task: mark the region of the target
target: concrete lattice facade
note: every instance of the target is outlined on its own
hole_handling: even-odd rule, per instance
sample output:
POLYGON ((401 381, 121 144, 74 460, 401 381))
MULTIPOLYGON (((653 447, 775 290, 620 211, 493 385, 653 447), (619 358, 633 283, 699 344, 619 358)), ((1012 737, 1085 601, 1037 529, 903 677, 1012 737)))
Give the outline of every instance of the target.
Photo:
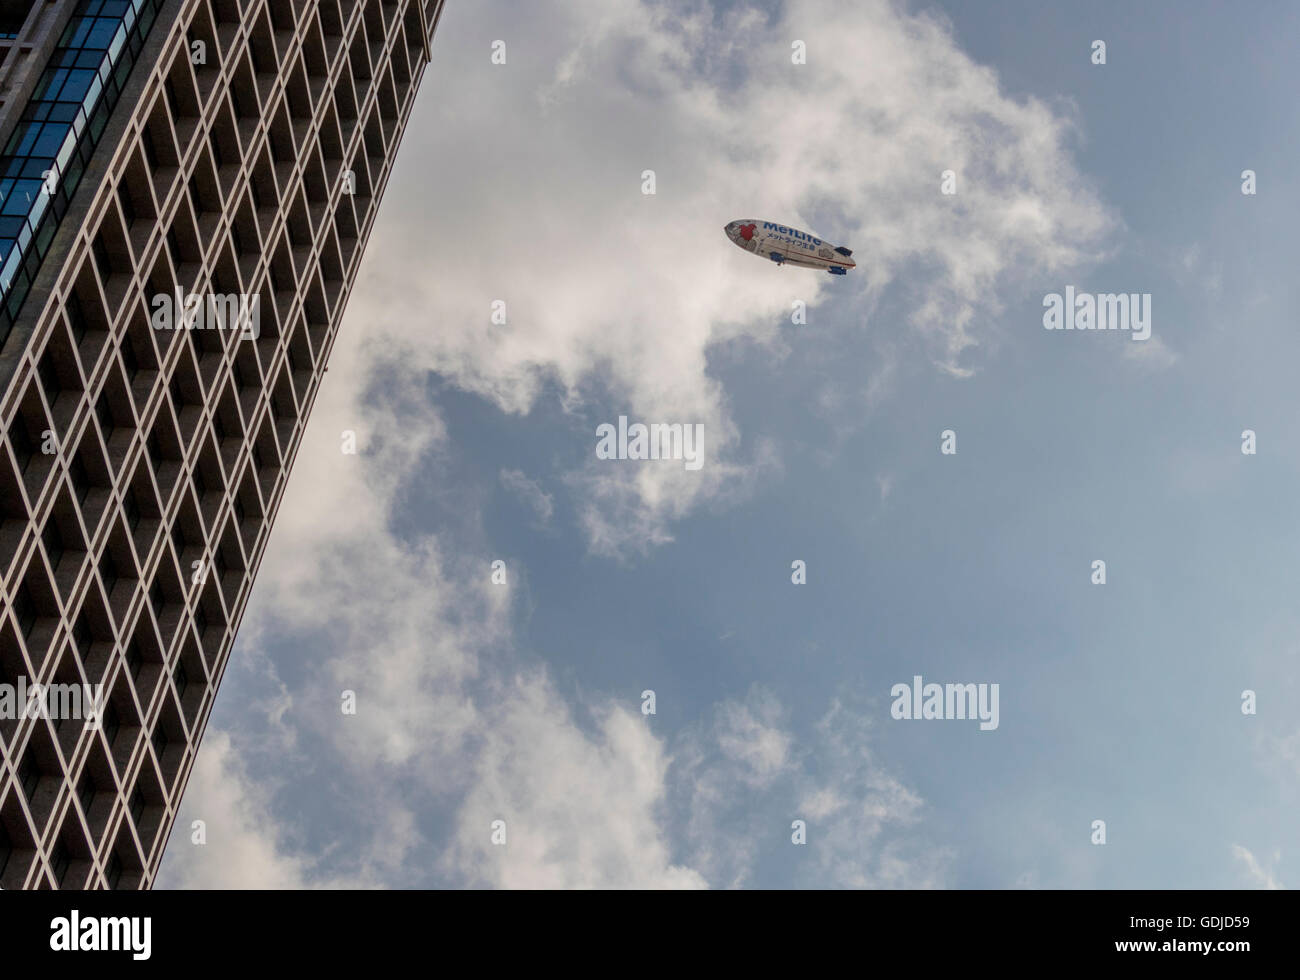
MULTIPOLYGON (((42 717, 0 719, 0 886, 7 888, 146 888, 152 885, 419 82, 443 0, 162 0, 158 17, 0 354, 0 506, 0 684, 100 684, 109 704, 100 728, 42 717), (231 329, 159 330, 151 322, 151 296, 183 292, 258 295, 259 336, 231 329), (199 41, 207 62, 194 63, 199 41)), ((38 4, 42 44, 50 48, 52 8, 75 0, 38 4)), ((7 86, 2 118, 12 126, 21 78, 7 86)))

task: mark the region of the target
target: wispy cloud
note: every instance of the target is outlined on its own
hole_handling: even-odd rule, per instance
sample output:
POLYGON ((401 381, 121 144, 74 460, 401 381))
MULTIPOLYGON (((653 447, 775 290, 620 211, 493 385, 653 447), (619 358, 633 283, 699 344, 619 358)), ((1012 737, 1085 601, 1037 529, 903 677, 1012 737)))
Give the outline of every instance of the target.
MULTIPOLYGON (((1278 880, 1271 868, 1264 867, 1251 851, 1241 845, 1233 843, 1231 849, 1234 857, 1244 865, 1244 871, 1249 880, 1258 887, 1268 890, 1278 890, 1284 887, 1278 880)), ((1278 860, 1281 855, 1274 855, 1274 861, 1278 860)))
POLYGON ((554 512, 554 501, 552 495, 545 492, 537 481, 528 477, 519 469, 503 469, 498 473, 501 484, 532 510, 538 526, 545 527, 549 525, 554 512))
POLYGON ((847 710, 837 699, 813 728, 813 738, 802 743, 793 735, 787 713, 772 693, 756 687, 745 698, 718 705, 710 722, 685 732, 675 745, 678 761, 673 792, 680 801, 691 860, 714 885, 737 888, 750 882, 760 860, 779 848, 800 847, 806 856, 797 878, 809 887, 932 887, 943 881, 954 853, 927 840, 925 833, 913 834, 921 825, 922 800, 885 767, 873 752, 870 726, 859 712, 847 710), (806 844, 793 843, 795 820, 804 821, 806 844))

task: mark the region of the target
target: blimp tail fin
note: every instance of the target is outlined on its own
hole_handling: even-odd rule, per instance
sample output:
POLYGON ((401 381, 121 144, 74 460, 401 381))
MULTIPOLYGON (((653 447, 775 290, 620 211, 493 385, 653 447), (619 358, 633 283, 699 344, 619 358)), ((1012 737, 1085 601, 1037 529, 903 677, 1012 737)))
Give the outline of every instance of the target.
POLYGON ((852 256, 852 251, 845 247, 841 246, 835 248, 834 251, 846 257, 852 256))

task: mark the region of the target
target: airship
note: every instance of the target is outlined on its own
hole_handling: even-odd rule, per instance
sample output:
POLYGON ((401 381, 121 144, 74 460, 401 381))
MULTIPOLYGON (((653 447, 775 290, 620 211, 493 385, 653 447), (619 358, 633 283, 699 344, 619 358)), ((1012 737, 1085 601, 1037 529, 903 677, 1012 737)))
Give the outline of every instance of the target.
POLYGON ((740 219, 729 223, 723 228, 728 238, 739 247, 781 265, 788 263, 793 265, 824 270, 835 275, 846 275, 848 270, 856 267, 851 250, 843 246, 834 246, 808 233, 780 224, 754 219, 740 219))

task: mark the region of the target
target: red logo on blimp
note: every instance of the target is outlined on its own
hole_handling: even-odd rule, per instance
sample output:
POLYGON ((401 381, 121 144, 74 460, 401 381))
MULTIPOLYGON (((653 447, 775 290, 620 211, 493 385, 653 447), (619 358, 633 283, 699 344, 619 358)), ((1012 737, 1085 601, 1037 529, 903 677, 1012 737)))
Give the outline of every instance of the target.
POLYGON ((740 237, 747 241, 752 240, 753 235, 756 228, 756 224, 752 223, 751 224, 743 225, 738 229, 740 237))

